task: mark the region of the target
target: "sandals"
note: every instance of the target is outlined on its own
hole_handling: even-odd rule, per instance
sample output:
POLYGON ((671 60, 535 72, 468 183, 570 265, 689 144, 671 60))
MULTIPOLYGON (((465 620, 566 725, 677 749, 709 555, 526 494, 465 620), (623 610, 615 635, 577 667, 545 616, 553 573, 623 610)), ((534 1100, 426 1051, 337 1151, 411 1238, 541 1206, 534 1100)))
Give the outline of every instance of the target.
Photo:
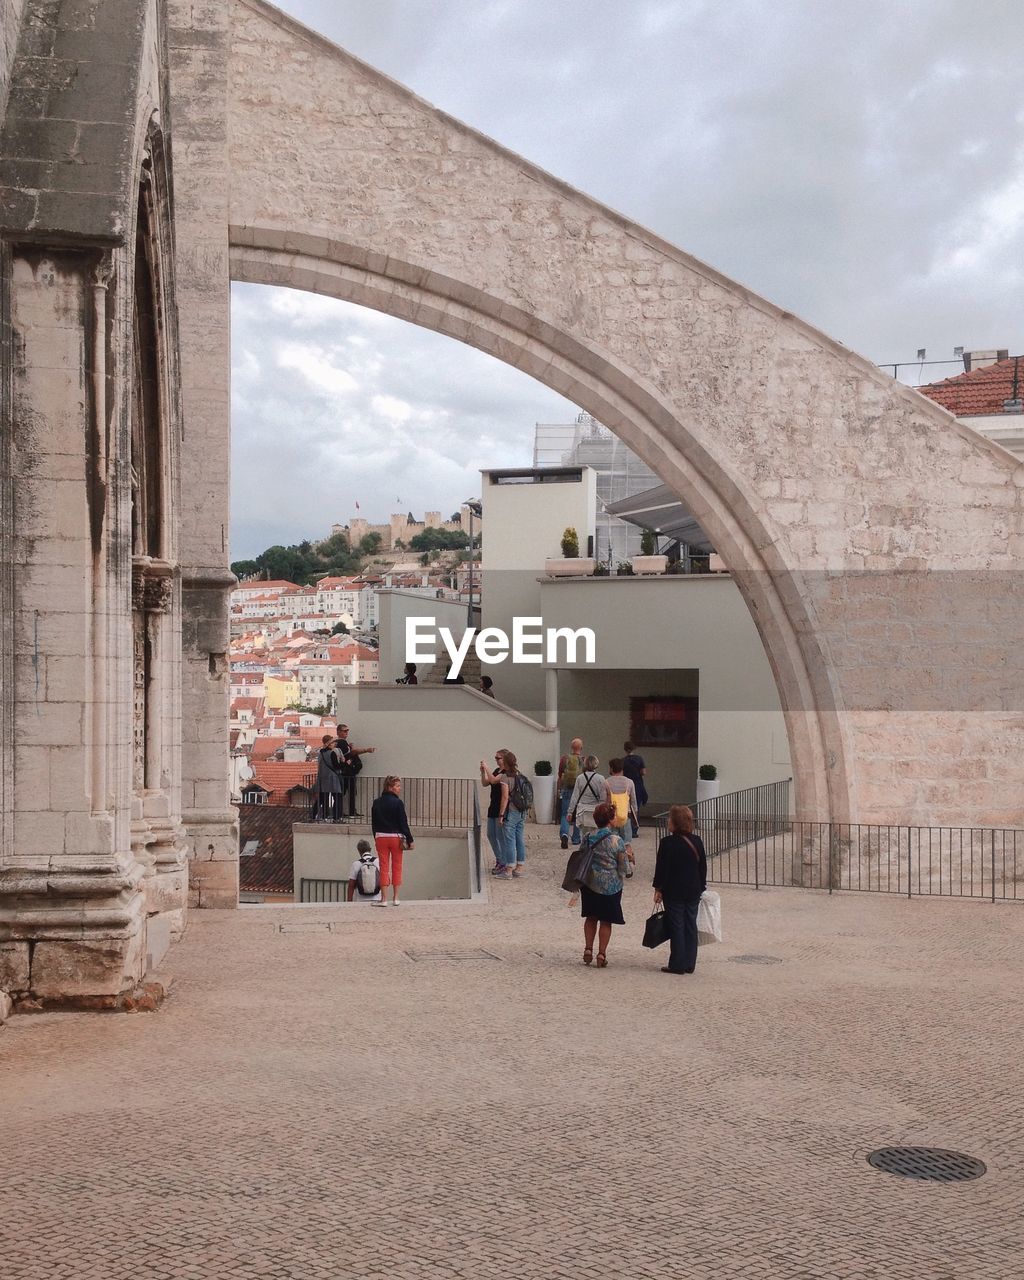
POLYGON ((590 965, 593 960, 593 950, 589 948, 584 950, 583 959, 583 963, 586 965, 590 965))
POLYGON ((607 959, 604 953, 599 952, 596 958, 596 963, 597 967, 607 967, 607 959))

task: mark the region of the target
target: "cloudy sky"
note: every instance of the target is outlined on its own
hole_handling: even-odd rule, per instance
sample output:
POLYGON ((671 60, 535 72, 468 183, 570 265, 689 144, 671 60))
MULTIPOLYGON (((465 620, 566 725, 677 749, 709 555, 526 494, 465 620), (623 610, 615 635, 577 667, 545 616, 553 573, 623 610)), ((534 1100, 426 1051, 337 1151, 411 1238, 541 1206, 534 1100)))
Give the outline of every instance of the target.
MULTIPOLYGON (((285 0, 281 7, 451 113, 879 362, 952 356, 953 346, 1024 348, 1024 57, 1024 5, 1008 0, 696 0, 285 0)), ((234 308, 234 452, 233 557, 253 555, 269 544, 322 536, 355 513, 383 519, 393 510, 436 508, 447 514, 477 490, 480 466, 530 463, 534 421, 571 421, 575 408, 516 371, 442 337, 362 309, 295 292, 236 285, 234 308)), ((951 366, 924 371, 931 378, 957 372, 951 366)))

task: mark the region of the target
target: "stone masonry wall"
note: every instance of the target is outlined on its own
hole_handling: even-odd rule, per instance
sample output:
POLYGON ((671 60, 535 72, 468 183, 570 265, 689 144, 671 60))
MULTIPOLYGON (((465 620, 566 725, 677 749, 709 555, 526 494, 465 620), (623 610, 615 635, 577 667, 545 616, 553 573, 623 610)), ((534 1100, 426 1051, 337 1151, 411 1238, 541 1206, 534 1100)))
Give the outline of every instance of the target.
POLYGON ((789 726, 800 810, 807 816, 916 823, 1020 824, 1024 819, 1024 649, 1019 645, 1024 597, 1018 580, 1024 541, 1024 465, 840 345, 446 116, 258 0, 233 0, 229 111, 232 271, 237 277, 311 289, 378 307, 481 347, 534 375, 605 421, 688 502, 738 578, 775 670, 789 726))

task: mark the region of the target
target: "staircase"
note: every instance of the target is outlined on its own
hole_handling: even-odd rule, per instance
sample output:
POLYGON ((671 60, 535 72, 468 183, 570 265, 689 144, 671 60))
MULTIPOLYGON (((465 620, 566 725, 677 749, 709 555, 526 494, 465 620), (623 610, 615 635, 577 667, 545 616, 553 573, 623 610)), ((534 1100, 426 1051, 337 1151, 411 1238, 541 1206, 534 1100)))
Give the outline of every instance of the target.
MULTIPOLYGON (((480 659, 475 650, 471 649, 463 661, 460 673, 468 686, 479 690, 480 679, 482 671, 480 659)), ((426 672, 420 680, 420 684, 425 685, 435 686, 444 684, 444 676, 448 662, 439 660, 426 672)))

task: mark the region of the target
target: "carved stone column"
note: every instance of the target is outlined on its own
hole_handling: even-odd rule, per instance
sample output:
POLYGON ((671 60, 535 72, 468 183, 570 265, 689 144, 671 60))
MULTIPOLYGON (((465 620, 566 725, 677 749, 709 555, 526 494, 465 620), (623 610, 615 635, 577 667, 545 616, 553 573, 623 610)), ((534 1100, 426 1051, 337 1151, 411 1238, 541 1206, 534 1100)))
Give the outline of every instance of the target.
POLYGON ((175 817, 173 736, 178 726, 173 715, 175 645, 174 616, 180 607, 176 568, 169 562, 146 556, 135 556, 132 567, 133 696, 133 746, 132 757, 133 795, 131 832, 133 851, 146 872, 142 883, 148 919, 148 949, 151 962, 157 962, 166 945, 184 929, 187 894, 187 850, 184 827, 175 817))
POLYGON ((232 9, 218 0, 168 0, 170 75, 174 105, 178 312, 180 317, 183 422, 182 463, 182 507, 178 517, 179 556, 182 569, 182 719, 181 752, 182 819, 186 826, 190 860, 190 903, 199 906, 230 907, 237 905, 238 863, 237 819, 229 803, 229 682, 227 668, 229 594, 235 580, 229 571, 228 530, 230 490, 230 290, 228 236, 227 72, 232 9))

